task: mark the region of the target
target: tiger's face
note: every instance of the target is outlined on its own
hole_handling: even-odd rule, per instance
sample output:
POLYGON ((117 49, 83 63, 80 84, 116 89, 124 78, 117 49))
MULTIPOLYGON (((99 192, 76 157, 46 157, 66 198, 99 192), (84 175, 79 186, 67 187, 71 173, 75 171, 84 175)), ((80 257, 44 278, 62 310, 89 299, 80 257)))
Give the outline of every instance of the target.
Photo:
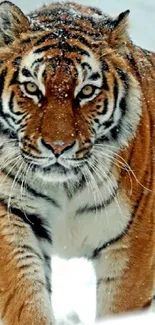
MULTIPOLYGON (((100 61, 98 61, 90 50, 86 49, 86 54, 82 55, 79 62, 74 63, 72 54, 66 58, 62 56, 54 57, 52 51, 45 55, 43 52, 42 55, 36 53, 34 58, 34 51, 26 55, 21 62, 19 72, 19 84, 11 87, 14 89, 14 102, 16 102, 16 96, 21 103, 18 109, 23 112, 24 117, 18 127, 17 131, 19 140, 19 144, 23 158, 28 162, 32 162, 38 175, 49 178, 62 181, 74 177, 79 173, 81 168, 88 160, 95 142, 103 133, 103 126, 99 123, 107 119, 102 117, 107 115, 106 108, 104 102, 106 98, 107 85, 103 85, 103 79, 100 61)), ((39 50, 35 48, 35 53, 39 50)))
POLYGON ((75 179, 80 176, 86 177, 90 171, 98 175, 97 168, 107 174, 110 167, 113 155, 131 139, 139 120, 139 112, 136 107, 139 103, 138 85, 124 65, 122 57, 104 41, 99 40, 94 41, 84 35, 78 38, 62 26, 61 30, 56 31, 40 32, 38 38, 24 50, 22 56, 20 53, 10 60, 5 68, 1 72, 1 80, 4 79, 1 95, 2 108, 1 121, 4 130, 10 130, 16 139, 21 158, 26 165, 33 166, 33 172, 39 177, 47 181, 62 182, 75 179), (13 75, 8 71, 13 69, 13 75), (7 81, 3 76, 7 74, 7 81))

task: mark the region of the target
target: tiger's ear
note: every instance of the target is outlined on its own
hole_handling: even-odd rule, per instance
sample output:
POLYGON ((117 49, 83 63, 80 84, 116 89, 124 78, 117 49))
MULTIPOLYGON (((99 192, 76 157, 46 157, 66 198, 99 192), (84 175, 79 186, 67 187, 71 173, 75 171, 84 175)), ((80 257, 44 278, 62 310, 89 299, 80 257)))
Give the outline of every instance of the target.
POLYGON ((117 17, 113 20, 111 25, 110 27, 109 42, 113 47, 120 47, 124 44, 125 44, 128 39, 128 16, 130 12, 128 9, 127 11, 123 12, 117 17))
POLYGON ((25 32, 29 27, 29 23, 28 19, 20 9, 15 5, 9 1, 5 1, 0 3, 0 46, 5 46, 11 44, 15 39, 19 37, 20 33, 25 32))

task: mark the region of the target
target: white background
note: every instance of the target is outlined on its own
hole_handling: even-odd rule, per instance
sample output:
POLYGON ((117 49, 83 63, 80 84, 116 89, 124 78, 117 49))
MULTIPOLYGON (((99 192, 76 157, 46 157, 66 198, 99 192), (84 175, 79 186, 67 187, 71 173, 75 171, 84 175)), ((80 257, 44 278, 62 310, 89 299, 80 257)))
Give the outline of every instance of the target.
MULTIPOLYGON (((84 323, 90 325, 93 320, 95 311, 95 279, 93 271, 90 265, 83 260, 82 261, 74 260, 67 263, 56 258, 53 263, 54 297, 54 304, 56 315, 62 316, 71 311, 76 312, 84 323)), ((82 0, 80 1, 75 1, 83 4, 95 6, 100 8, 105 12, 114 16, 125 10, 130 9, 130 35, 136 44, 155 51, 155 0, 131 0, 127 1, 123 0, 82 0)), ((21 8, 26 13, 44 4, 47 4, 51 2, 50 0, 14 0, 13 2, 21 8)), ((153 324, 155 321, 155 316, 151 314, 146 317, 145 314, 138 318, 132 319, 115 321, 115 324, 125 324, 141 322, 141 324, 153 324)), ((107 325, 112 323, 108 321, 107 325)))

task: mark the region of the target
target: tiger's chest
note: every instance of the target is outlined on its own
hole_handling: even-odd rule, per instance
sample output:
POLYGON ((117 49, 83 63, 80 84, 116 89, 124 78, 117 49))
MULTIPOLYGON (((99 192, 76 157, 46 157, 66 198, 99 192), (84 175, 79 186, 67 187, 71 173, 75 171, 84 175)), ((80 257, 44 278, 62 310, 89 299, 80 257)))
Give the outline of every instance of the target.
MULTIPOLYGON (((111 181, 111 188, 105 183, 99 186, 90 187, 84 186, 81 190, 77 189, 72 197, 69 197, 63 186, 52 186, 48 188, 40 188, 37 185, 32 192, 28 191, 25 194, 25 213, 23 213, 24 220, 30 227, 37 237, 39 245, 44 255, 56 254, 63 258, 81 257, 84 256, 88 258, 92 256, 95 249, 105 246, 121 236, 127 230, 131 220, 131 209, 127 202, 126 197, 119 192, 118 184, 111 181), (36 195, 38 189, 41 193, 36 195)), ((15 211, 21 210, 21 195, 17 186, 14 190, 13 197, 11 201, 15 211)), ((3 190, 3 196, 7 198, 9 184, 3 190)))
POLYGON ((53 196, 58 200, 60 208, 59 209, 49 206, 46 217, 48 221, 52 239, 52 253, 58 255, 63 258, 82 257, 82 256, 91 257, 95 249, 105 245, 118 238, 124 233, 130 223, 131 213, 130 209, 124 197, 120 196, 119 192, 116 194, 114 189, 110 191, 105 190, 105 187, 101 187, 99 192, 96 190, 91 190, 86 188, 75 195, 72 199, 68 199, 64 191, 53 192, 53 196))

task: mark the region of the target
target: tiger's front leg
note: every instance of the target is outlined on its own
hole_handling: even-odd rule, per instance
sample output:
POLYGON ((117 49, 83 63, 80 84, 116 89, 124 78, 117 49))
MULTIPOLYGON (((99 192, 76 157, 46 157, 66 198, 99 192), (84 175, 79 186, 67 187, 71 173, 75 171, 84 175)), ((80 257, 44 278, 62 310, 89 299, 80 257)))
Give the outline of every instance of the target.
POLYGON ((153 252, 151 240, 146 240, 146 236, 144 233, 143 238, 133 240, 130 244, 126 240, 121 240, 114 244, 109 245, 106 249, 98 252, 95 257, 93 263, 95 267, 97 279, 97 307, 96 314, 97 320, 101 320, 102 318, 116 314, 134 311, 136 310, 145 308, 150 306, 153 298, 154 272, 154 259, 152 253, 153 252))
POLYGON ((38 245, 37 240, 32 231, 31 228, 18 217, 12 214, 8 215, 5 207, 1 206, 0 209, 0 318, 4 323, 6 325, 53 325, 51 306, 49 294, 47 288, 44 270, 44 260, 38 245))

